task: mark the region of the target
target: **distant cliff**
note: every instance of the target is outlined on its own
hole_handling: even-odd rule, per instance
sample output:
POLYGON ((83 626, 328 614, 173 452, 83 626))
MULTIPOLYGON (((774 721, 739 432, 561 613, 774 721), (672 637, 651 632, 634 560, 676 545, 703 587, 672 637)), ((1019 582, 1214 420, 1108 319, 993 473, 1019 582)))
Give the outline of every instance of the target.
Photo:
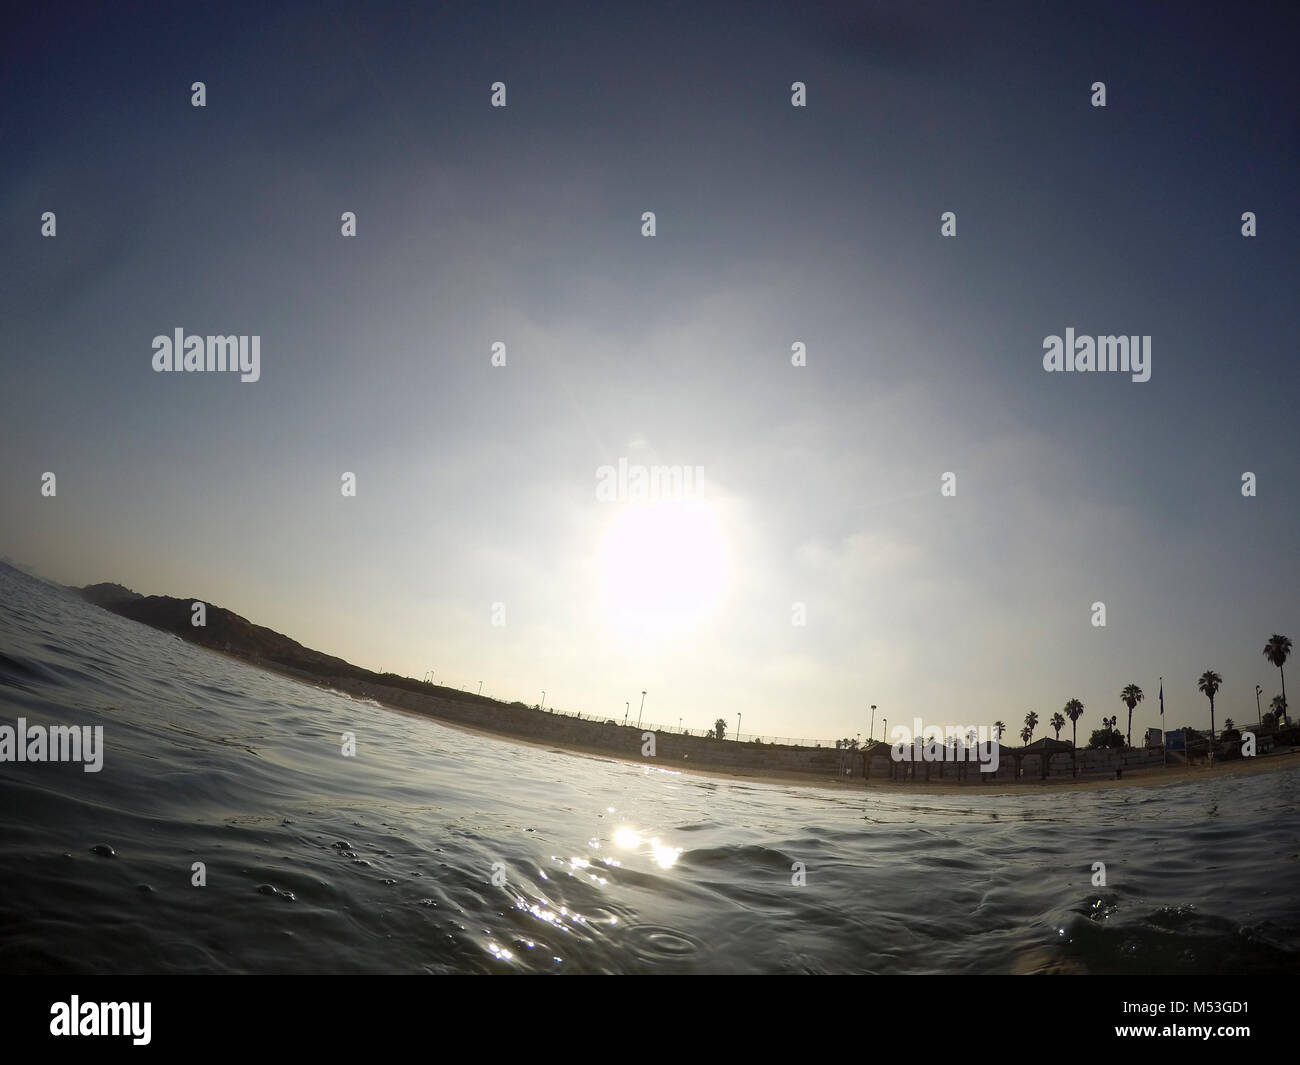
POLYGON ((206 625, 192 625, 192 606, 197 600, 158 596, 144 596, 117 584, 97 584, 78 590, 85 599, 112 612, 177 635, 189 641, 249 658, 256 658, 325 675, 353 675, 362 672, 342 659, 314 651, 275 631, 255 624, 227 609, 205 603, 206 625))
POLYGON ((206 625, 192 625, 192 608, 197 599, 142 595, 119 584, 101 583, 71 590, 86 600, 111 612, 173 634, 185 640, 256 662, 273 664, 326 680, 350 678, 466 701, 495 704, 494 700, 392 674, 381 674, 355 666, 340 658, 311 649, 278 632, 251 622, 230 610, 205 602, 206 625))

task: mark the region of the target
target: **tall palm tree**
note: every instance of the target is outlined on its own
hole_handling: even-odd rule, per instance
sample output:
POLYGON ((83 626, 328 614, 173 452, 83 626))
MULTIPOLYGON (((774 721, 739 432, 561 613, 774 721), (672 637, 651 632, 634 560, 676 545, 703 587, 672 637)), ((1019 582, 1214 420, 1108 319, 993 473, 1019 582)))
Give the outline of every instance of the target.
POLYGON ((1198 681, 1198 690, 1206 695, 1210 702, 1211 720, 1209 762, 1212 768, 1215 742, 1214 715, 1214 699, 1222 684, 1222 677, 1213 670, 1209 670, 1202 674, 1198 681))
POLYGON ((1281 720, 1286 716, 1286 701, 1283 695, 1276 695, 1271 700, 1270 707, 1276 719, 1281 720))
POLYGON ((1036 712, 1031 711, 1026 716, 1025 721, 1025 725, 1028 732, 1030 741, 1039 720, 1038 716, 1036 712))
POLYGON ((1064 714, 1071 721, 1074 751, 1072 755, 1073 761, 1073 775, 1077 778, 1077 721, 1084 711, 1084 705, 1077 698, 1073 698, 1064 705, 1064 714))
POLYGON ((1021 731, 1020 736, 1022 740, 1022 744, 1027 745, 1032 737, 1032 730, 1027 724, 1021 731))
POLYGON ((1050 724, 1054 729, 1056 734, 1056 738, 1059 742, 1059 736, 1060 730, 1064 727, 1066 720, 1058 710, 1050 720, 1050 724))
POLYGON ((1284 707, 1281 713, 1285 714, 1285 680, 1283 666, 1289 655, 1292 645, 1291 641, 1288 637, 1278 634, 1273 634, 1264 649, 1263 654, 1271 663, 1279 668, 1282 681, 1282 695, 1284 707))
POLYGON ((1007 728, 1003 721, 999 720, 994 722, 995 739, 1000 742, 1000 738, 1007 728))
POLYGON ((1137 703, 1143 701, 1144 695, 1141 688, 1135 684, 1129 683, 1120 694, 1121 701, 1128 706, 1128 729, 1126 741, 1126 745, 1131 748, 1131 723, 1133 711, 1137 703))

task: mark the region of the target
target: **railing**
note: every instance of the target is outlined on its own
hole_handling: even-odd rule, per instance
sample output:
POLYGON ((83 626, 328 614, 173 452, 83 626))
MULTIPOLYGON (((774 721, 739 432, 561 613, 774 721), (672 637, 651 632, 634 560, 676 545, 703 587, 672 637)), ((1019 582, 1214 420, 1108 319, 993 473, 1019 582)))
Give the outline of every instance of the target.
MULTIPOLYGON (((653 732, 658 734, 667 733, 703 738, 709 732, 710 728, 694 728, 682 725, 666 725, 642 719, 640 723, 629 715, 626 719, 621 715, 606 715, 558 710, 544 707, 542 711, 556 716, 599 723, 607 723, 611 721, 617 725, 653 732)), ((804 737, 785 737, 762 734, 737 734, 728 733, 723 736, 724 741, 773 745, 834 748, 834 742, 827 742, 804 737)), ((533 704, 530 709, 538 710, 538 704, 533 704)))
MULTIPOLYGON (((620 726, 637 727, 642 731, 684 735, 699 738, 705 737, 712 727, 698 728, 682 725, 667 725, 643 720, 639 723, 629 715, 625 720, 623 715, 609 715, 559 710, 552 707, 541 707, 535 704, 523 704, 529 709, 567 718, 598 723, 607 723, 611 721, 620 726)), ((835 750, 835 742, 806 737, 790 737, 753 733, 736 733, 727 732, 722 740, 734 742, 830 749, 835 750)), ((433 686, 495 701, 503 701, 487 692, 460 688, 450 683, 438 684, 434 680, 433 686)), ((855 748, 837 748, 848 753, 855 748)), ((431 683, 426 679, 421 683, 431 683)), ((506 705, 514 704, 506 700, 506 705)))
POLYGON ((834 741, 828 742, 805 737, 788 737, 772 736, 764 734, 727 733, 723 739, 746 743, 756 742, 765 745, 770 745, 829 748, 835 750, 834 741))

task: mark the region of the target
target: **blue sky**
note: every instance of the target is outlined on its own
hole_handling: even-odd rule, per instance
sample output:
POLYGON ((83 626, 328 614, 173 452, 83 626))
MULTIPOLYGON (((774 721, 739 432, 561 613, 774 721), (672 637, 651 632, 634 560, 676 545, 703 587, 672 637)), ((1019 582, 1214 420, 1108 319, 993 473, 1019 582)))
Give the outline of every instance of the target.
POLYGON ((1296 91, 1288 50, 1297 19, 1287 5, 1261 5, 1251 19, 1102 4, 1070 13, 1031 6, 558 5, 524 16, 501 4, 418 12, 371 4, 29 14, 8 35, 0 87, 0 302, 7 328, 0 399, 0 551, 68 584, 115 580, 147 593, 203 597, 349 660, 495 694, 613 716, 647 689, 646 719, 701 728, 743 712, 745 732, 826 740, 866 731, 869 715, 968 725, 1049 715, 1078 696, 1094 729, 1130 680, 1148 690, 1134 727, 1156 724, 1159 675, 1174 724, 1209 722, 1194 680, 1207 667, 1225 675, 1218 715, 1238 718, 1280 688, 1260 651, 1271 632, 1297 634, 1296 91), (261 380, 151 371, 152 337, 186 331, 261 335, 261 380), (1043 372, 1043 338, 1065 332, 1152 336, 1152 379, 1043 372), (595 501, 596 468, 619 462, 704 467, 702 499, 647 508, 595 501), (488 106, 492 82, 506 82, 507 107, 488 106), (40 236, 41 212, 57 212, 57 237, 40 236), (957 212, 957 237, 940 236, 941 212, 957 212), (58 497, 40 496, 42 472, 58 474, 58 497), (794 80, 807 83, 808 107, 789 105, 794 80), (340 236, 341 212, 356 212, 358 236, 340 236), (1258 237, 1241 236, 1241 212, 1256 212, 1258 237), (357 497, 340 496, 342 472, 357 473, 357 497), (1090 106, 1092 82, 1106 82, 1107 107, 1090 106), (1258 475, 1258 496, 1241 497, 1242 472, 1258 475), (206 83, 207 107, 190 106, 193 81, 206 83), (641 236, 641 212, 656 212, 657 235, 641 236), (492 342, 507 344, 507 366, 490 365, 492 342), (793 342, 807 344, 807 366, 790 365, 793 342), (958 475, 955 498, 938 492, 946 471, 958 475))

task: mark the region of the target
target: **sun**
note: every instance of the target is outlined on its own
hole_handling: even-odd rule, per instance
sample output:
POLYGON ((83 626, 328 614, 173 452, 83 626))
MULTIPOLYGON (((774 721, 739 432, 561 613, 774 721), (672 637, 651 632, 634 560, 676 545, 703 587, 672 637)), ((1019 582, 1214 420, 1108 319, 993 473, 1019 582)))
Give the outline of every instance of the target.
POLYGON ((643 635, 671 635, 690 631, 709 619, 721 605, 730 581, 729 553, 719 514, 709 503, 696 500, 623 503, 606 532, 600 555, 605 618, 618 630, 643 635))

